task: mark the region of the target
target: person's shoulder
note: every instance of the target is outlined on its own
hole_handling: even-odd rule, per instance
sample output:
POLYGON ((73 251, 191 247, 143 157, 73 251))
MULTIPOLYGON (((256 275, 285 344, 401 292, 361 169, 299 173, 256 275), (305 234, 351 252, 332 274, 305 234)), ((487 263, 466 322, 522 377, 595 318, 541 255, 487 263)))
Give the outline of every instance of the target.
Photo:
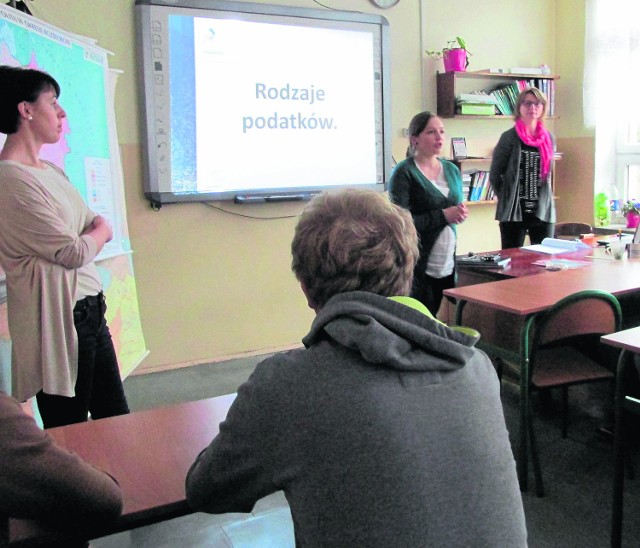
POLYGON ((404 159, 397 163, 395 167, 393 169, 394 172, 401 172, 405 171, 409 169, 414 165, 414 159, 409 157, 404 159))
POLYGON ((301 348, 277 353, 261 361, 256 367, 250 378, 251 382, 268 383, 280 382, 297 374, 302 363, 304 363, 304 357, 307 352, 307 348, 301 348))
MULTIPOLYGON (((506 147, 512 148, 511 147, 519 142, 519 138, 514 126, 505 131, 501 134, 497 144, 495 148, 502 149, 506 147)), ((494 153, 495 156, 495 150, 494 153)))
POLYGON ((47 160, 41 160, 43 164, 44 164, 51 169, 64 178, 64 179, 68 179, 64 171, 59 167, 55 164, 47 160))
POLYGON ((29 172, 18 162, 11 160, 0 160, 0 179, 3 183, 12 181, 18 178, 25 178, 30 176, 29 172))
POLYGON ((458 167, 455 163, 450 160, 446 158, 439 157, 438 159, 445 168, 452 169, 458 169, 458 167))
POLYGON ((404 184, 411 178, 412 168, 415 164, 412 158, 405 158, 394 166, 392 170, 390 180, 389 182, 390 186, 390 190, 393 190, 394 186, 400 183, 404 184))

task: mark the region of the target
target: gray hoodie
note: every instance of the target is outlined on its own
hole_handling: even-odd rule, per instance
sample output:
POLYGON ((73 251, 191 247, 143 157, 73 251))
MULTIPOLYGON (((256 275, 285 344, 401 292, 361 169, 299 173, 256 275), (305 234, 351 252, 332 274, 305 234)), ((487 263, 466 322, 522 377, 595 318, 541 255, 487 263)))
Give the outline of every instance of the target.
POLYGON ((374 294, 353 291, 333 297, 318 314, 304 340, 305 348, 276 355, 259 364, 251 378, 240 388, 235 401, 212 444, 200 454, 186 478, 187 498, 195 509, 213 513, 250 510, 260 497, 283 489, 292 511, 297 546, 526 546, 526 527, 514 462, 500 402, 497 376, 487 356, 473 347, 475 340, 434 321, 415 309, 374 294))

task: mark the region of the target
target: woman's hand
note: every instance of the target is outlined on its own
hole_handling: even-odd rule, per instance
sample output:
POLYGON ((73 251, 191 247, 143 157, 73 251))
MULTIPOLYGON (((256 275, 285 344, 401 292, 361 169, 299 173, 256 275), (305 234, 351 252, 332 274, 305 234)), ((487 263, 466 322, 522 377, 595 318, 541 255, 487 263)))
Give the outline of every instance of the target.
POLYGON ((105 243, 111 241, 113 237, 113 229, 109 223, 104 217, 100 215, 96 215, 93 220, 93 226, 94 230, 101 231, 105 238, 105 243))
POLYGON ((92 224, 88 226, 82 235, 85 236, 90 236, 96 241, 98 248, 98 252, 102 250, 103 246, 113 238, 113 231, 111 226, 107 220, 100 215, 96 215, 93 220, 92 224))
POLYGON ((464 203, 461 203, 456 206, 453 206, 443 209, 443 211, 445 218, 449 224, 459 224, 465 221, 468 215, 468 209, 464 203))

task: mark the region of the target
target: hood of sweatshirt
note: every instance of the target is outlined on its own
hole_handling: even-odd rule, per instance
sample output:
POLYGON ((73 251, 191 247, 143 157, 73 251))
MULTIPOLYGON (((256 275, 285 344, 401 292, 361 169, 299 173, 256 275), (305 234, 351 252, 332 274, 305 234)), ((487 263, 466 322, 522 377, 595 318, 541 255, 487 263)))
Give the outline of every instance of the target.
POLYGON ((425 371, 442 372, 453 371, 464 366, 478 350, 473 347, 477 338, 450 328, 421 311, 420 303, 404 298, 400 302, 371 293, 357 291, 334 295, 318 313, 307 336, 302 341, 306 347, 327 339, 359 353, 366 362, 404 371, 425 371))

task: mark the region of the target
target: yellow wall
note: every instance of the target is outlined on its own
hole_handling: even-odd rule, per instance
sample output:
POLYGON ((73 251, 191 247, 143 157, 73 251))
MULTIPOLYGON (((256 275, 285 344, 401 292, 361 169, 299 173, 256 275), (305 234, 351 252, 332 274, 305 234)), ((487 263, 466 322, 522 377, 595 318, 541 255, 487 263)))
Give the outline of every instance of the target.
POLYGON ((563 0, 558 2, 557 34, 558 62, 558 73, 562 75, 558 85, 559 109, 561 116, 556 125, 558 138, 557 142, 558 148, 564 155, 563 160, 557 163, 558 180, 562 183, 556 187, 557 207, 559 219, 593 223, 594 167, 595 138, 594 131, 584 128, 582 107, 583 93, 582 87, 584 60, 585 0, 563 0))
MULTIPOLYGON (((69 4, 68 0, 49 0, 32 4, 36 16, 72 32, 96 38, 100 45, 114 52, 110 66, 124 70, 116 92, 116 116, 123 159, 128 217, 144 332, 151 354, 139 368, 139 372, 210 361, 244 352, 261 352, 299 344, 313 318, 290 270, 289 246, 300 204, 278 204, 243 207, 225 203, 216 205, 224 211, 200 204, 167 205, 155 213, 143 197, 140 138, 141 111, 138 98, 133 0, 94 0, 69 4), (233 213, 271 218, 267 220, 246 219, 233 213)), ((500 0, 450 0, 404 0, 390 10, 378 10, 367 0, 331 0, 324 2, 334 8, 383 14, 389 20, 391 32, 393 153, 396 160, 403 159, 407 143, 402 134, 413 114, 425 108, 435 110, 435 70, 443 68, 423 56, 422 48, 438 49, 457 34, 463 36, 473 54, 469 71, 492 67, 535 66, 545 62, 557 73, 568 72, 559 90, 568 97, 558 100, 560 113, 580 94, 580 69, 572 64, 579 54, 577 45, 566 62, 557 60, 556 37, 562 27, 563 39, 557 42, 573 47, 572 35, 581 33, 571 25, 584 12, 583 1, 533 0, 511 3, 500 0), (422 69, 425 73, 423 94, 422 69)), ((500 247, 493 206, 474 206, 470 218, 460 229, 459 249, 477 251, 500 247)), ((486 154, 493 148, 500 132, 510 128, 511 121, 444 121, 449 134, 466 136, 471 154, 486 154)), ((565 126, 568 139, 590 139, 580 131, 572 113, 565 126)), ((253 1, 319 8, 312 0, 253 1)))

